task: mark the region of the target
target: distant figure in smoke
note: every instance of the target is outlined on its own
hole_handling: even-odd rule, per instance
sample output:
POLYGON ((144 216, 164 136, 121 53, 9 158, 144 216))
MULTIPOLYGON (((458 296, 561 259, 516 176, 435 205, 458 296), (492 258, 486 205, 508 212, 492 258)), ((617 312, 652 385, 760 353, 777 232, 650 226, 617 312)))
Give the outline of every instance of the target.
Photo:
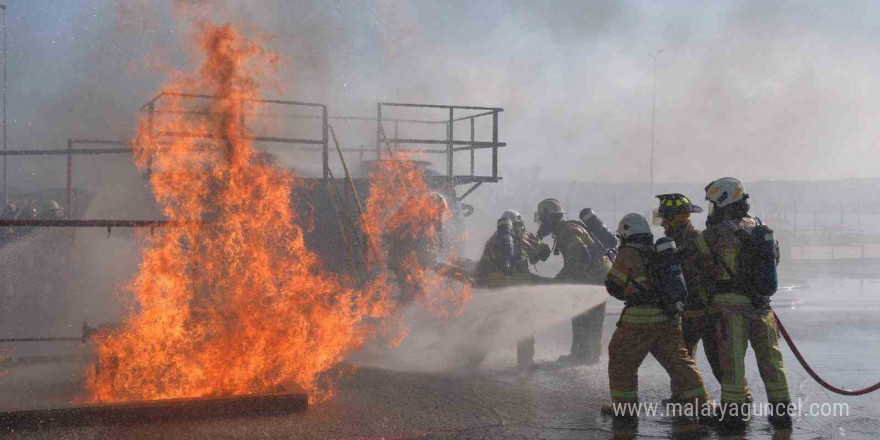
POLYGON ((8 201, 0 214, 0 218, 5 219, 15 219, 18 213, 17 205, 8 201))
POLYGON ((54 200, 49 199, 45 202, 38 211, 36 215, 37 218, 47 220, 56 220, 62 218, 62 210, 60 205, 54 200))
POLYGON ((23 207, 18 211, 16 219, 33 219, 37 218, 38 212, 37 205, 34 199, 28 198, 24 203, 23 207))
POLYGON ((383 238, 387 251, 387 265, 389 270, 395 274, 400 290, 399 305, 408 305, 416 298, 425 295, 423 280, 426 271, 438 265, 444 247, 443 238, 443 222, 449 211, 448 205, 441 193, 433 192, 424 197, 412 197, 403 203, 388 220, 383 238))
MULTIPOLYGON (((12 203, 8 202, 0 213, 0 219, 9 220, 15 219, 18 214, 18 210, 16 205, 12 203)), ((0 231, 0 246, 4 246, 11 241, 13 237, 14 229, 12 228, 2 228, 0 231)))
MULTIPOLYGON (((536 236, 540 239, 552 235, 555 240, 552 254, 562 254, 564 266, 555 278, 560 281, 577 284, 602 284, 611 265, 610 261, 606 256, 589 251, 596 246, 585 226, 580 221, 564 219, 566 213, 558 199, 548 198, 538 204, 535 221, 540 225, 536 236)), ((573 336, 571 354, 560 358, 560 361, 575 364, 590 364, 598 362, 601 349, 601 337, 605 311, 605 302, 573 318, 572 323, 573 336)))

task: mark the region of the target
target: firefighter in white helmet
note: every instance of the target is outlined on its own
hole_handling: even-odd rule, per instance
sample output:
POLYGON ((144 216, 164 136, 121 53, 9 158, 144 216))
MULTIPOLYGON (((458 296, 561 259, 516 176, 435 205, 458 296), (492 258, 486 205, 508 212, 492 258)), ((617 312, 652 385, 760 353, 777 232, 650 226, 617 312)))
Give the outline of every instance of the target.
MULTIPOLYGON (((539 241, 535 235, 527 231, 522 216, 515 210, 509 209, 504 211, 496 223, 496 230, 485 245, 483 253, 477 265, 476 281, 479 285, 490 287, 527 284, 540 281, 544 278, 530 272, 529 265, 548 259, 551 252, 549 246, 539 241)), ((517 365, 524 369, 532 366, 535 350, 535 340, 532 335, 517 342, 517 365)))
MULTIPOLYGON (((551 235, 554 239, 553 254, 557 255, 561 254, 563 259, 563 267, 555 278, 563 282, 601 285, 610 266, 610 260, 604 255, 589 251, 596 245, 581 222, 574 220, 565 220, 565 210, 557 199, 549 198, 539 202, 534 218, 539 225, 537 236, 540 240, 551 235)), ((601 349, 601 336, 605 310, 605 302, 573 318, 572 325, 573 334, 571 354, 560 358, 560 361, 576 364, 590 364, 598 362, 601 349)))
POLYGON ((481 258, 478 263, 476 276, 478 282, 491 286, 519 283, 531 281, 530 265, 547 259, 551 252, 549 246, 539 241, 535 235, 527 231, 521 215, 515 210, 509 209, 504 211, 496 223, 496 230, 486 244, 481 258))
POLYGON ((752 346, 772 411, 769 418, 773 426, 786 428, 791 426, 789 389, 778 342, 777 325, 769 305, 771 296, 776 288, 776 265, 778 261, 778 246, 769 229, 758 220, 749 216, 748 194, 740 180, 728 176, 712 182, 705 187, 706 199, 711 205, 703 237, 708 246, 705 253, 714 269, 712 273, 713 282, 708 318, 719 338, 717 344, 721 377, 721 408, 725 413, 722 420, 736 428, 745 425, 742 409, 748 404, 749 391, 745 378, 745 357, 747 346, 752 346), (768 276, 772 276, 772 287, 768 289, 760 282, 768 276), (758 246, 769 246, 769 252, 750 252, 758 246), (754 243, 757 237, 757 246, 745 246, 746 243, 754 243), (755 264, 765 264, 757 270, 753 270, 755 264), (756 237, 763 232, 770 233, 756 237))
POLYGON ((677 400, 702 405, 709 401, 700 371, 683 344, 680 322, 677 315, 669 315, 662 305, 663 301, 658 281, 650 269, 657 266, 658 256, 647 220, 639 214, 629 213, 621 219, 617 231, 620 242, 616 259, 605 281, 606 287, 610 295, 626 303, 608 348, 609 360, 608 372, 612 405, 603 406, 602 412, 610 415, 626 417, 637 415, 627 411, 625 405, 638 403, 638 369, 649 353, 655 357, 670 376, 673 394, 677 400))

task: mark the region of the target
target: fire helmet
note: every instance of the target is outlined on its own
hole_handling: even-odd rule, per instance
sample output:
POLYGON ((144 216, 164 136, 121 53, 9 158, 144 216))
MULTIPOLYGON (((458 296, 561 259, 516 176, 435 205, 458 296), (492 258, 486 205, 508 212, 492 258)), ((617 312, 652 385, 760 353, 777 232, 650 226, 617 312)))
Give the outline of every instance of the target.
POLYGON ((537 207, 537 211, 535 212, 534 219, 535 223, 540 223, 542 219, 548 219, 555 215, 564 215, 565 212, 560 202, 554 198, 549 198, 540 202, 537 207))
POLYGON ((448 211, 449 209, 448 203, 445 197, 441 193, 436 191, 432 191, 429 195, 438 206, 441 213, 448 211))
POLYGON ((664 194, 655 196, 659 199, 659 205, 657 212, 660 217, 670 217, 685 213, 700 213, 704 210, 699 206, 691 204, 693 203, 685 196, 678 193, 674 193, 670 194, 664 194))
POLYGON ((617 235, 622 239, 626 239, 639 234, 651 234, 650 226, 647 221, 642 215, 635 213, 628 213, 620 221, 617 230, 617 235))
POLYGON ((503 212, 501 218, 505 218, 509 220, 513 223, 521 223, 524 221, 518 211, 512 209, 508 209, 503 212))
POLYGON ((745 189, 741 181, 735 178, 728 177, 724 177, 708 184, 705 188, 706 195, 705 199, 711 202, 716 208, 722 208, 742 200, 748 197, 745 189))
POLYGON ((43 204, 42 209, 45 212, 60 211, 61 209, 60 205, 54 200, 50 199, 43 204))

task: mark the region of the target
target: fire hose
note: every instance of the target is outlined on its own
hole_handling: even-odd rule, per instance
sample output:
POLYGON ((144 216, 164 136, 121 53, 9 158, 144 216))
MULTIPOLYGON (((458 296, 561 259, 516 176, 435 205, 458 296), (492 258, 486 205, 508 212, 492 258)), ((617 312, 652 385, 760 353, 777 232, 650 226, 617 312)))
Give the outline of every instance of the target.
POLYGON ((814 380, 826 389, 834 393, 847 396, 856 396, 870 393, 880 389, 880 382, 874 384, 868 387, 854 390, 848 390, 833 386, 818 375, 807 362, 796 346, 786 329, 780 320, 777 314, 773 311, 773 315, 779 330, 786 342, 801 365, 814 380))

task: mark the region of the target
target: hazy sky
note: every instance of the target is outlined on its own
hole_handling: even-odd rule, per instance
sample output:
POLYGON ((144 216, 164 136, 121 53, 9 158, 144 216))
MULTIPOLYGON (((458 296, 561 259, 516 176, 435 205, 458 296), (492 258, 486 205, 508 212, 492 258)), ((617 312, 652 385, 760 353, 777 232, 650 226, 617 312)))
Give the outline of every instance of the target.
MULTIPOLYGON (((876 176, 880 152, 874 143, 879 130, 872 120, 880 110, 880 90, 873 82, 880 65, 875 49, 880 41, 880 5, 876 2, 731 1, 727 2, 643 1, 467 1, 109 0, 13 0, 9 3, 9 148, 60 148, 69 136, 129 137, 137 107, 159 87, 163 76, 143 63, 146 58, 183 67, 186 49, 178 44, 192 22, 204 18, 251 23, 270 35, 272 47, 286 58, 281 77, 287 88, 282 97, 329 103, 334 114, 374 114, 376 100, 503 106, 502 137, 510 147, 502 154, 502 174, 517 167, 542 166, 542 177, 618 182, 647 181, 651 135, 652 50, 664 49, 657 62, 656 181, 706 181, 727 174, 747 179, 828 179, 876 176)), ((39 179, 38 159, 26 159, 9 165, 23 178, 39 179)))

